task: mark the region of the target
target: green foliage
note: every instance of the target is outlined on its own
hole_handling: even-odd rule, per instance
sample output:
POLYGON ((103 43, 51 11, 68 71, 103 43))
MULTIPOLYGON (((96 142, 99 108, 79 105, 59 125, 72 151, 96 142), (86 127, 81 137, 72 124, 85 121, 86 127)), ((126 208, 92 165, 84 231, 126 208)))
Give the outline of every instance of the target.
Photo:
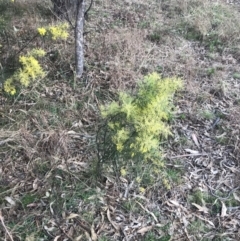
POLYGON ((120 92, 118 101, 113 101, 110 105, 101 106, 101 116, 107 120, 108 129, 111 139, 115 146, 116 152, 121 156, 132 159, 136 156, 140 156, 142 160, 147 161, 151 160, 153 164, 159 167, 163 166, 161 159, 161 154, 159 148, 161 140, 171 134, 170 129, 166 121, 168 120, 173 108, 172 99, 174 92, 182 87, 182 81, 177 78, 166 78, 162 79, 157 73, 152 73, 144 78, 144 80, 138 83, 137 93, 134 96, 125 92, 120 92))
POLYGON ((237 72, 233 74, 233 78, 236 79, 240 79, 240 73, 237 73, 237 72))

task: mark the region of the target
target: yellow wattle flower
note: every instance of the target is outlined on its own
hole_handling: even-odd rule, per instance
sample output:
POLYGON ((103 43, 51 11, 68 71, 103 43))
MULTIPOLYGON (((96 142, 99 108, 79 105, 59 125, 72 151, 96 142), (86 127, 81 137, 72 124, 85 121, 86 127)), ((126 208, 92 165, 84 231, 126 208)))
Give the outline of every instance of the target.
POLYGON ((40 78, 44 77, 46 73, 44 71, 38 61, 35 57, 41 57, 45 55, 45 51, 40 49, 34 49, 27 54, 27 55, 19 57, 19 63, 20 61, 22 67, 17 70, 12 76, 11 78, 7 79, 4 83, 4 91, 9 94, 14 95, 16 92, 16 86, 20 86, 18 85, 20 84, 25 87, 28 87, 30 83, 38 78, 40 78))
POLYGON ((47 31, 46 30, 45 28, 38 28, 38 30, 37 28, 38 32, 41 36, 45 36, 47 31))

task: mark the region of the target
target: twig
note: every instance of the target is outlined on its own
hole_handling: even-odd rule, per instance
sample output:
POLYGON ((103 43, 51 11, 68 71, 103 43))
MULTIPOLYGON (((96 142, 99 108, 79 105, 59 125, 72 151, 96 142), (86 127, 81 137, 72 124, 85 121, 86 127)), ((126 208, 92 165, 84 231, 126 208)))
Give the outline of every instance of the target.
POLYGON ((84 15, 84 17, 87 21, 88 17, 88 13, 92 7, 93 3, 93 0, 91 0, 91 2, 88 8, 85 12, 84 15))
POLYGON ((0 146, 5 144, 6 143, 13 141, 15 141, 13 139, 9 138, 8 139, 0 141, 0 146))
POLYGON ((168 158, 173 159, 184 157, 199 156, 206 156, 209 154, 205 153, 197 153, 193 154, 187 154, 175 156, 171 156, 168 158))
POLYGON ((208 223, 215 228, 215 227, 214 223, 206 219, 205 219, 202 217, 194 213, 192 214, 201 220, 204 221, 208 223))
POLYGON ((34 35, 22 48, 16 53, 15 52, 15 56, 18 55, 31 43, 39 34, 38 33, 34 35))
POLYGON ((19 185, 20 184, 16 184, 13 188, 7 190, 0 193, 0 197, 1 196, 7 193, 12 192, 12 195, 15 190, 16 190, 19 185))
POLYGON ((141 208, 151 215, 158 224, 158 221, 155 215, 147 209, 143 207, 143 206, 140 202, 136 201, 136 203, 138 203, 141 207, 141 208))
POLYGON ((188 233, 187 228, 184 228, 184 231, 187 237, 188 241, 192 241, 191 240, 188 233))
POLYGON ((236 188, 235 188, 229 191, 227 196, 225 197, 221 197, 217 195, 213 192, 213 190, 217 191, 217 190, 212 188, 207 184, 205 180, 204 179, 204 183, 210 190, 211 195, 219 199, 220 200, 228 200, 230 197, 230 195, 240 188, 238 185, 236 188))
POLYGON ((1 210, 0 211, 0 220, 2 224, 2 226, 3 226, 11 241, 14 241, 11 234, 10 233, 7 228, 5 224, 4 223, 4 218, 3 218, 1 210))

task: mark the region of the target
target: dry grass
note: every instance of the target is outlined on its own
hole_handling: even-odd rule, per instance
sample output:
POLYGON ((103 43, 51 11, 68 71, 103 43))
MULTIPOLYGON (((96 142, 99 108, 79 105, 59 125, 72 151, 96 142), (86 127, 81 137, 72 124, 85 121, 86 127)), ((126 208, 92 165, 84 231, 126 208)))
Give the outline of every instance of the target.
POLYGON ((237 5, 232 6, 223 1, 172 0, 168 1, 122 1, 96 0, 86 23, 85 70, 82 83, 74 83, 74 37, 70 37, 67 42, 58 42, 54 43, 36 38, 28 43, 34 37, 37 27, 58 21, 50 15, 49 2, 33 1, 17 1, 15 7, 9 7, 13 14, 9 25, 3 25, 5 31, 0 33, 1 51, 1 82, 11 74, 17 66, 18 51, 24 47, 23 53, 33 47, 42 47, 49 53, 42 63, 48 73, 48 77, 37 82, 27 89, 22 89, 14 99, 1 92, 0 123, 0 240, 102 240, 231 240, 239 240, 239 204, 240 200, 239 183, 239 106, 240 94, 238 77, 240 73, 239 23, 240 15, 237 5), (163 144, 168 177, 172 187, 170 191, 162 188, 161 177, 154 181, 149 166, 130 162, 107 163, 102 170, 102 178, 96 178, 97 155, 95 136, 100 122, 98 105, 113 100, 119 90, 134 90, 136 81, 155 70, 164 76, 179 76, 184 79, 186 88, 175 97, 176 114, 171 121, 173 136, 163 144), (121 176, 119 170, 123 167, 127 170, 126 176, 121 176), (136 182, 138 176, 142 180, 136 182))

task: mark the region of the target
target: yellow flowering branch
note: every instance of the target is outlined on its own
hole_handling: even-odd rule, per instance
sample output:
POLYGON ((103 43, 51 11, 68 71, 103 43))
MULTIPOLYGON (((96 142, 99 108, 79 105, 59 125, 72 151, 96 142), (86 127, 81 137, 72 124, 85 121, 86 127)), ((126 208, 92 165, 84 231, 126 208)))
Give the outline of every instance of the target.
POLYGON ((69 26, 67 23, 62 23, 60 24, 48 27, 42 27, 37 29, 39 35, 42 36, 46 36, 47 34, 51 36, 52 40, 62 39, 65 40, 68 38, 69 34, 68 32, 69 26))
POLYGON ((21 63, 22 67, 17 70, 12 77, 8 78, 4 83, 4 90, 5 92, 11 94, 9 95, 13 95, 16 93, 16 89, 19 84, 25 87, 28 87, 30 83, 36 80, 36 79, 44 77, 46 73, 45 72, 40 65, 37 59, 35 58, 39 57, 43 57, 45 55, 45 51, 41 49, 33 49, 33 50, 29 52, 26 56, 20 56, 19 59, 20 64, 21 63))

